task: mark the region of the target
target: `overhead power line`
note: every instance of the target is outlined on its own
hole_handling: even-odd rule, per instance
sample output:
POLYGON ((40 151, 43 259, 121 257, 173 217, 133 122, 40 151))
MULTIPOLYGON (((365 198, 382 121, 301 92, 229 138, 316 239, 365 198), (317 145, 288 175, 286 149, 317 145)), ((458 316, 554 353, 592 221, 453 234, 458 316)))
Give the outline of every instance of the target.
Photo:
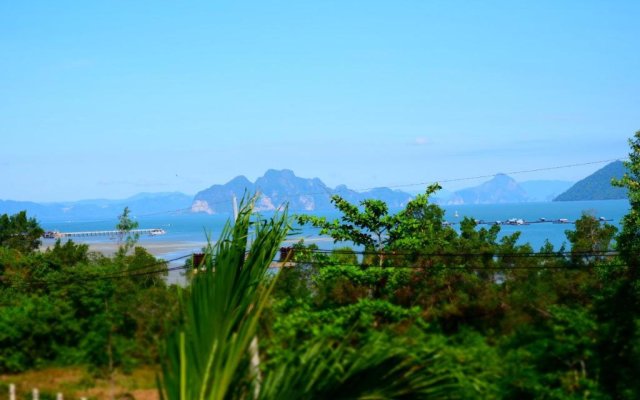
MULTIPOLYGON (((626 158, 617 158, 615 159, 610 159, 570 164, 559 165, 525 170, 518 170, 506 172, 500 172, 491 174, 470 176, 466 177, 451 178, 403 184, 395 184, 355 189, 350 189, 355 192, 365 192, 383 187, 390 188, 396 188, 418 186, 428 186, 437 183, 447 183, 480 179, 491 178, 504 174, 511 175, 547 171, 585 166, 606 163, 620 160, 626 158)), ((326 189, 322 192, 297 193, 299 194, 280 196, 283 198, 292 198, 295 196, 314 196, 339 194, 335 191, 330 191, 326 189)), ((222 202, 216 202, 211 204, 226 203, 226 201, 222 202)))
MULTIPOLYGON (((530 270, 537 270, 541 271, 548 270, 561 270, 570 271, 587 270, 595 268, 613 268, 630 267, 626 264, 622 263, 615 263, 613 264, 601 264, 595 265, 589 264, 582 266, 550 265, 536 265, 530 266, 526 265, 504 266, 478 266, 456 265, 435 265, 431 266, 415 265, 389 266, 377 267, 379 266, 366 266, 367 268, 396 269, 421 270, 427 271, 450 270, 483 271, 487 270, 494 271, 530 270)), ((323 266, 332 266, 343 267, 349 265, 332 263, 324 261, 303 261, 298 264, 303 264, 323 266)))
POLYGON ((152 268, 157 266, 169 264, 169 263, 192 257, 192 254, 188 254, 182 256, 167 260, 158 260, 157 262, 151 263, 147 265, 135 268, 129 269, 114 273, 114 274, 129 273, 130 273, 147 269, 152 268))
MULTIPOLYGON (((3 278, 6 286, 14 287, 23 286, 38 287, 65 286, 73 284, 94 282, 104 280, 113 280, 146 276, 193 268, 186 265, 171 267, 165 267, 168 263, 177 261, 193 256, 189 254, 169 260, 158 261, 132 269, 113 272, 105 274, 89 276, 68 276, 58 280, 44 280, 10 281, 3 278), (151 269, 162 265, 164 267, 151 269)), ((576 255, 583 257, 593 257, 616 256, 619 252, 605 251, 593 251, 591 252, 521 253, 460 253, 456 254, 448 253, 423 253, 423 255, 434 257, 501 257, 529 257, 562 258, 567 259, 567 256, 576 255)), ((420 265, 403 265, 401 266, 385 266, 384 268, 439 270, 467 270, 471 271, 490 270, 517 270, 521 269, 532 270, 572 270, 566 266, 557 265, 553 266, 547 265, 523 266, 487 266, 477 267, 461 265, 457 266, 447 265, 425 267, 420 265)), ((324 266, 336 266, 336 262, 328 261, 307 260, 294 263, 324 266)), ((354 252, 354 254, 394 255, 393 253, 373 252, 354 252)), ((602 264, 597 267, 623 267, 627 264, 602 264)), ((577 268, 593 268, 593 264, 577 268)), ((417 253, 406 253, 413 255, 417 253)), ((320 253, 326 251, 316 251, 320 253)))
MULTIPOLYGON (((619 158, 593 161, 536 168, 532 169, 518 170, 488 174, 463 177, 449 178, 411 183, 383 185, 372 187, 350 189, 355 192, 365 192, 382 187, 391 188, 397 188, 419 186, 427 186, 436 183, 448 183, 490 178, 503 174, 512 175, 548 171, 577 167, 607 163, 620 160, 625 160, 626 157, 619 158)), ((297 193, 292 195, 286 195, 280 197, 283 199, 290 199, 302 196, 330 196, 338 193, 324 187, 324 191, 320 192, 297 193)), ((192 207, 168 210, 135 215, 135 218, 141 218, 160 215, 173 214, 177 214, 190 211, 192 207)), ((73 223, 93 223, 114 221, 118 217, 113 218, 89 221, 79 221, 73 223)), ((231 197, 228 199, 207 203, 211 205, 228 204, 231 200, 231 197)))
POLYGON ((615 256, 620 254, 616 251, 604 250, 582 251, 535 252, 527 252, 501 253, 492 251, 467 253, 467 252, 431 252, 404 250, 392 251, 347 250, 335 249, 330 250, 318 249, 306 249, 296 250, 292 248, 294 253, 298 251, 301 255, 307 253, 336 255, 343 254, 366 255, 387 257, 400 256, 446 257, 484 257, 488 256, 497 257, 539 257, 548 258, 552 257, 581 256, 615 256))
MULTIPOLYGON (((467 177, 452 178, 434 181, 409 184, 385 186, 390 188, 405 187, 421 185, 429 185, 435 183, 448 183, 471 180, 491 178, 504 174, 505 175, 513 175, 537 172, 549 171, 554 170, 570 168, 592 165, 612 162, 627 158, 621 158, 602 160, 579 163, 561 165, 546 167, 524 170, 519 170, 483 175, 479 175, 467 177)), ((362 189, 365 190, 372 190, 370 189, 362 189)))
POLYGON ((35 280, 31 279, 26 281, 8 281, 5 276, 0 277, 3 281, 8 283, 8 286, 16 286, 23 285, 40 287, 55 286, 64 286, 73 284, 93 282, 104 280, 118 279, 156 274, 162 273, 174 270, 187 268, 185 266, 177 267, 169 267, 157 268, 153 270, 148 269, 160 266, 165 266, 169 263, 192 257, 192 253, 183 256, 174 258, 169 260, 159 260, 140 267, 90 276, 85 275, 67 276, 58 280, 54 279, 50 280, 35 280))

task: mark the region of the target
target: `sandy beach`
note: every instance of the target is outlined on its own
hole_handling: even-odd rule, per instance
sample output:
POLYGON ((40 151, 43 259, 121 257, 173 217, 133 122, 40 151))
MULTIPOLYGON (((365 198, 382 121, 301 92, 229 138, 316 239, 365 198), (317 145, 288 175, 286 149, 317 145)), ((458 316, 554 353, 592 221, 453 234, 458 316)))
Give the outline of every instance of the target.
MULTIPOLYGON (((163 241, 154 242, 144 241, 137 244, 137 246, 143 247, 150 253, 159 258, 165 258, 166 256, 177 255, 182 255, 199 251, 208 244, 206 242, 186 241, 177 241, 173 242, 163 241)), ((90 251, 101 253, 106 256, 112 256, 118 249, 119 245, 115 242, 86 242, 89 246, 90 251)), ((47 248, 54 246, 54 242, 44 242, 39 249, 44 252, 47 248)))
MULTIPOLYGON (((180 256, 201 251, 201 249, 207 245, 207 241, 164 241, 142 240, 136 245, 144 248, 150 253, 159 258, 169 258, 173 256, 180 256)), ((106 256, 111 256, 116 253, 119 246, 117 242, 112 241, 96 242, 85 242, 77 241, 77 243, 85 243, 89 245, 90 251, 101 253, 106 256)), ((286 240, 281 244, 284 246, 290 246, 303 239, 306 244, 331 241, 331 238, 317 237, 306 238, 298 237, 293 237, 286 240)), ((40 247, 41 252, 54 245, 54 242, 45 240, 40 247)))

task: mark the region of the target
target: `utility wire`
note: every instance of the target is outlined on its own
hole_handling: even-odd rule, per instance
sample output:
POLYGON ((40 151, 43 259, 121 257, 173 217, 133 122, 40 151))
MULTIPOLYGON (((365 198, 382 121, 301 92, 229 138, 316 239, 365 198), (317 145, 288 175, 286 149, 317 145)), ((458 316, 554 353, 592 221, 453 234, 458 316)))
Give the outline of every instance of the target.
MULTIPOLYGON (((59 283, 69 284, 84 283, 95 281, 126 278, 130 277, 143 276, 149 274, 156 274, 171 271, 179 268, 177 267, 162 268, 149 271, 144 271, 151 268, 163 265, 193 256, 190 254, 183 256, 174 258, 169 260, 161 260, 139 267, 131 269, 112 272, 104 274, 99 274, 91 276, 74 276, 61 278, 59 281, 54 279, 49 281, 41 280, 31 280, 26 282, 8 281, 6 282, 38 286, 44 286, 55 285, 59 283)), ((7 286, 15 286, 10 284, 7 286)), ((2 280, 5 280, 3 275, 2 280)), ((187 268, 183 266, 182 268, 187 268)))
POLYGON ((467 253, 437 252, 406 251, 372 251, 340 250, 306 249, 298 250, 291 248, 292 253, 308 254, 307 253, 336 255, 345 254, 384 256, 414 256, 437 257, 484 257, 488 256, 499 257, 541 257, 545 258, 552 257, 564 257, 568 255, 591 256, 602 256, 607 255, 614 256, 620 254, 616 251, 606 250, 580 251, 537 252, 525 252, 501 253, 489 251, 485 252, 467 253))
MULTIPOLYGON (((422 270, 426 272, 433 272, 450 270, 455 271, 472 271, 476 272, 485 271, 500 271, 504 272, 521 270, 538 271, 562 271, 571 272, 583 270, 591 270, 595 268, 615 268, 628 267, 627 264, 620 263, 616 264, 607 264, 576 266, 556 265, 517 266, 481 266, 443 265, 429 266, 415 265, 393 266, 380 267, 368 266, 364 267, 372 268, 370 267, 394 270, 422 270)), ((117 276, 99 276, 75 281, 67 279, 59 281, 33 281, 20 282, 14 281, 5 286, 14 287, 22 287, 20 286, 35 287, 66 286, 71 284, 80 283, 88 283, 106 279, 113 280, 154 275, 160 273, 190 269, 193 267, 183 266, 178 266, 156 270, 139 272, 132 274, 125 274, 117 276)), ((313 265, 324 267, 334 266, 339 267, 342 265, 326 262, 308 261, 297 263, 293 264, 313 265)))
MULTIPOLYGON (((542 265, 528 266, 524 265, 518 266, 481 266, 449 265, 439 265, 429 266, 415 265, 393 266, 385 266, 381 267, 370 265, 363 267, 368 268, 393 269, 404 269, 432 271, 433 270, 458 270, 475 271, 494 270, 498 271, 527 270, 558 270, 573 271, 597 268, 610 268, 627 267, 629 265, 622 263, 616 264, 606 264, 592 265, 588 264, 583 266, 549 265, 542 265)), ((325 266, 330 266, 343 267, 349 265, 332 263, 321 261, 304 261, 299 263, 293 262, 295 264, 325 266)))
MULTIPOLYGON (((560 165, 524 170, 516 170, 507 172, 445 179, 403 184, 382 185, 374 187, 351 189, 351 191, 360 193, 365 192, 382 187, 393 188, 397 188, 417 186, 427 186, 436 183, 448 183, 472 180, 487 178, 491 178, 503 174, 512 175, 555 170, 606 163, 626 159, 625 156, 620 158, 594 161, 579 163, 560 165)), ((291 199, 300 196, 329 196, 340 193, 328 188, 323 188, 324 192, 311 192, 280 196, 284 199, 291 199)), ((190 211, 191 207, 186 208, 155 212, 137 215, 134 215, 135 218, 142 218, 152 216, 176 213, 180 213, 190 211)), ((112 218, 90 221, 79 221, 76 223, 87 223, 108 222, 116 220, 117 216, 112 218)), ((209 205, 227 204, 232 199, 227 199, 214 202, 208 202, 209 205)))
MULTIPOLYGON (((605 163, 626 159, 626 157, 621 158, 602 160, 580 163, 562 165, 523 170, 518 170, 500 173, 473 176, 447 179, 435 181, 409 184, 386 186, 390 188, 407 187, 421 185, 427 185, 435 183, 447 183, 471 180, 487 178, 491 178, 502 174, 509 175, 523 174, 528 173, 548 171, 569 168, 605 163)), ((370 189, 360 189, 363 190, 372 190, 370 189)))
POLYGON ((192 254, 188 254, 182 256, 167 260, 160 260, 156 262, 143 266, 135 268, 123 270, 119 272, 113 273, 115 274, 135 272, 138 271, 143 270, 157 266, 164 265, 187 258, 194 256, 192 254))
MULTIPOLYGON (((86 276, 68 277, 58 280, 33 280, 20 282, 16 281, 6 281, 8 287, 29 286, 63 286, 71 284, 82 283, 104 280, 112 280, 145 276, 192 268, 186 265, 150 270, 146 269, 187 258, 193 256, 190 254, 169 260, 154 262, 138 268, 88 277, 86 276)), ((534 266, 485 266, 481 267, 465 266, 445 266, 447 265, 425 267, 420 265, 407 265, 403 266, 387 266, 383 268, 439 270, 511 270, 558 270, 562 269, 573 270, 565 266, 538 265, 534 266)), ((525 257, 566 258, 565 255, 574 255, 578 254, 584 257, 611 256, 617 255, 617 252, 584 252, 580 253, 560 252, 558 253, 539 253, 503 254, 479 253, 434 255, 434 252, 428 255, 436 257, 446 256, 455 257, 517 257, 521 256, 525 257)), ((299 262, 293 261, 294 264, 328 266, 340 265, 330 261, 314 261, 308 260, 299 262)), ((602 264, 597 267, 618 267, 626 266, 626 264, 602 264)), ((596 267, 591 264, 577 269, 596 267)), ((384 253, 372 253, 380 256, 384 253)))

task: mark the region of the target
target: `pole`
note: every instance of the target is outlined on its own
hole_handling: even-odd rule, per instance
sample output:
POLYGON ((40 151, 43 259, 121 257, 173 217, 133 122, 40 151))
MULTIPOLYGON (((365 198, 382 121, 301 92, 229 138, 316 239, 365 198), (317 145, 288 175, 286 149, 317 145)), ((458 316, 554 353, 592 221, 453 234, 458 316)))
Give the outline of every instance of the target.
MULTIPOLYGON (((254 399, 258 398, 260 393, 262 377, 260 371, 260 356, 259 352, 258 339, 257 335, 255 335, 252 340, 250 344, 249 351, 251 356, 250 363, 250 369, 253 375, 254 383, 254 399)), ((234 193, 233 195, 232 200, 234 222, 236 222, 239 214, 238 209, 237 199, 234 193)))
POLYGON ((234 193, 232 196, 232 201, 234 222, 237 220, 238 216, 238 208, 237 199, 234 193))

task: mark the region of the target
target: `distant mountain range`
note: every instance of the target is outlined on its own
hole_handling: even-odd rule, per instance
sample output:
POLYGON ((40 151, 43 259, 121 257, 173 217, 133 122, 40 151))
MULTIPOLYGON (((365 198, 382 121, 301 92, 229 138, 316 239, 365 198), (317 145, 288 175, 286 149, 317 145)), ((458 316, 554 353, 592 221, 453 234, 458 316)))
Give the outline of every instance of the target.
POLYGON ((180 212, 189 212, 193 197, 179 192, 169 193, 141 193, 125 199, 113 200, 102 199, 84 200, 73 202, 40 203, 5 200, 0 200, 0 214, 14 214, 25 209, 30 216, 35 216, 40 220, 48 220, 53 219, 58 220, 62 218, 73 220, 91 219, 91 220, 112 218, 121 214, 125 206, 130 208, 133 214, 140 213, 149 214, 166 212, 171 209, 180 212))
MULTIPOLYGON (((233 210, 229 199, 234 195, 239 199, 246 191, 250 193, 257 192, 261 194, 257 204, 257 210, 275 210, 287 201, 291 211, 324 211, 333 209, 330 200, 330 194, 338 194, 353 204, 367 198, 383 199, 391 208, 401 208, 414 196, 408 193, 387 188, 379 188, 364 192, 356 192, 343 185, 331 189, 318 178, 309 179, 298 177, 290 170, 270 170, 253 183, 243 176, 236 177, 224 185, 214 185, 196 194, 192 208, 192 212, 221 213, 228 213, 233 210)), ((435 194, 434 201, 440 204, 484 204, 550 201, 557 195, 571 186, 573 182, 559 181, 531 181, 520 183, 504 174, 499 174, 490 180, 478 186, 453 192, 442 191, 435 194)))
POLYGON ((527 192, 512 178, 503 174, 499 174, 490 180, 478 186, 457 191, 454 194, 448 201, 449 204, 480 204, 503 203, 518 203, 527 201, 527 192))
POLYGON ((477 186, 460 190, 453 193, 448 199, 443 202, 446 204, 489 204, 551 201, 556 195, 571 186, 573 182, 546 180, 529 181, 518 183, 512 178, 504 174, 496 174, 492 179, 477 186))
POLYGON ((239 176, 222 185, 214 185, 196 194, 193 201, 192 211, 212 214, 232 212, 232 204, 230 200, 234 194, 239 200, 246 193, 260 193, 256 206, 257 211, 274 211, 287 202, 291 211, 324 211, 333 209, 330 200, 331 194, 338 194, 352 202, 358 202, 367 198, 374 198, 386 201, 390 208, 400 208, 413 198, 410 194, 385 188, 374 189, 366 192, 356 192, 343 185, 331 188, 326 185, 318 178, 307 179, 296 176, 292 170, 268 170, 265 175, 252 182, 243 176, 239 176))
POLYGON ((615 187, 610 183, 613 178, 621 179, 627 170, 622 161, 615 161, 600 169, 577 183, 555 198, 554 201, 568 201, 591 200, 603 200, 624 199, 628 197, 626 188, 615 187))
MULTIPOLYGON (((404 207, 415 195, 383 187, 363 192, 357 192, 342 184, 334 188, 329 187, 318 178, 304 178, 296 176, 292 170, 269 170, 253 183, 244 176, 239 176, 224 184, 216 184, 191 196, 179 192, 161 193, 143 193, 121 200, 111 200, 99 199, 70 202, 41 203, 5 200, 0 200, 0 214, 6 213, 11 214, 24 210, 41 220, 92 220, 113 218, 122 213, 123 207, 128 206, 134 216, 162 213, 200 213, 219 214, 232 212, 232 196, 241 199, 245 193, 260 193, 256 208, 260 211, 276 210, 287 202, 292 212, 309 212, 333 210, 330 200, 331 194, 338 194, 354 204, 369 197, 385 201, 392 210, 404 207)), ((479 185, 453 192, 441 191, 435 194, 433 201, 442 204, 485 204, 564 200, 614 199, 627 197, 624 189, 614 188, 609 183, 612 177, 620 177, 624 172, 624 164, 617 162, 607 166, 572 186, 572 182, 547 180, 518 182, 502 173, 479 185)))

